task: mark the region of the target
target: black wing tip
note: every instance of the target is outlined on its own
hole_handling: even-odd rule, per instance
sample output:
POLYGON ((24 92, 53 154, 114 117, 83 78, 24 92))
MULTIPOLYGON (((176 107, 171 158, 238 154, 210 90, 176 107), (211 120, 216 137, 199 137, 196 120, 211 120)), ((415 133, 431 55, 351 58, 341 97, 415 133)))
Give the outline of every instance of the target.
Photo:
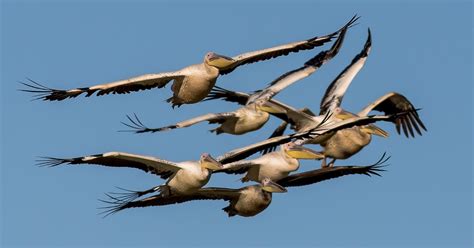
POLYGON ((179 128, 179 126, 175 124, 176 125, 171 125, 163 127, 157 128, 150 128, 145 125, 135 113, 133 115, 126 115, 127 120, 128 119, 129 123, 124 122, 120 122, 125 126, 131 128, 131 130, 119 130, 119 132, 133 132, 138 134, 141 133, 152 133, 170 130, 173 129, 179 128))
POLYGON ((209 94, 207 95, 205 99, 201 100, 204 101, 208 101, 223 98, 227 97, 232 91, 225 89, 216 85, 211 89, 211 90, 209 94))
POLYGON ((355 26, 359 24, 357 23, 356 22, 362 17, 357 14, 355 14, 345 25, 336 32, 333 34, 342 33, 340 32, 345 32, 346 30, 355 26))
POLYGON ((395 119, 393 122, 395 123, 397 132, 400 136, 403 130, 403 133, 407 138, 415 138, 417 133, 421 137, 423 134, 422 130, 427 131, 426 127, 419 117, 418 112, 422 108, 415 108, 417 109, 412 109, 405 111, 400 112, 393 115, 395 119))
POLYGON ((131 128, 131 130, 118 130, 121 132, 131 132, 138 133, 155 132, 155 129, 148 128, 140 119, 136 113, 133 113, 133 115, 127 114, 126 117, 129 122, 130 123, 124 122, 120 122, 125 126, 131 128))
POLYGON ((35 161, 36 166, 41 167, 54 167, 58 166, 62 164, 71 163, 72 161, 73 160, 53 157, 39 156, 35 161))
MULTIPOLYGON (((27 87, 26 89, 18 89, 19 91, 26 92, 34 94, 32 100, 55 101, 60 101, 68 98, 72 98, 76 97, 84 92, 87 92, 88 89, 77 89, 77 92, 71 92, 64 90, 54 89, 41 84, 34 80, 30 78, 25 78, 30 82, 28 83, 19 81, 20 84, 27 87)), ((88 92, 88 96, 93 93, 94 92, 88 92)))
POLYGON ((385 172, 386 171, 385 167, 389 166, 391 164, 387 164, 387 161, 389 161, 391 157, 385 152, 384 152, 377 162, 374 163, 374 164, 367 166, 366 165, 367 170, 365 174, 369 176, 373 175, 377 176, 382 177, 381 172, 385 172))
POLYGON ((100 212, 99 211, 98 215, 102 215, 103 218, 107 217, 127 208, 127 205, 132 201, 125 201, 115 196, 111 194, 113 193, 105 193, 106 197, 108 197, 109 198, 105 200, 103 199, 97 199, 101 202, 107 204, 107 206, 99 207, 97 208, 104 210, 100 212))

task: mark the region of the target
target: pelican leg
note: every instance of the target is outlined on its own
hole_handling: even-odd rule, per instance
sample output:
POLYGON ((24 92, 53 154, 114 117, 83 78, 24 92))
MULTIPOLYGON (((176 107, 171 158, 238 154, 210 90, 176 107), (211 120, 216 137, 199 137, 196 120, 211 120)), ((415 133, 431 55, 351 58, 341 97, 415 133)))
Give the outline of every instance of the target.
POLYGON ((326 157, 325 157, 322 159, 321 168, 325 168, 328 167, 326 159, 326 157))
POLYGON ((330 167, 333 167, 336 160, 334 157, 329 164, 326 166, 330 167))

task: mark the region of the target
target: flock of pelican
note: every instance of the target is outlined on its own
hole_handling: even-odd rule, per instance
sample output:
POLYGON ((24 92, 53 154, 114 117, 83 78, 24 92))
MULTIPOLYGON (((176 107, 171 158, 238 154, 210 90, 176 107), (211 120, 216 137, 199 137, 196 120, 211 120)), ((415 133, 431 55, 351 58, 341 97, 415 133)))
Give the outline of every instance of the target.
POLYGON ((347 159, 369 144, 373 135, 387 137, 389 133, 374 124, 381 121, 394 123, 398 134, 402 131, 408 137, 422 134, 426 129, 412 103, 400 93, 392 92, 385 94, 357 113, 351 113, 341 107, 342 100, 351 82, 364 65, 371 51, 372 40, 370 29, 363 48, 329 86, 321 101, 318 115, 308 108, 298 109, 274 99, 278 93, 299 80, 308 77, 338 54, 347 32, 360 17, 354 16, 348 23, 333 33, 283 45, 229 57, 210 52, 205 55, 203 63, 192 65, 173 72, 150 74, 98 85, 62 90, 50 88, 31 80, 23 85, 28 88, 22 90, 35 94, 34 98, 49 101, 60 101, 84 94, 88 97, 93 95, 122 94, 162 87, 172 81, 173 96, 167 100, 172 107, 219 99, 236 103, 243 106, 233 111, 206 114, 163 127, 149 128, 135 115, 127 116, 128 122, 121 122, 136 133, 151 133, 187 127, 204 121, 220 125, 212 131, 218 134, 224 133, 239 135, 258 130, 273 116, 283 121, 269 138, 215 157, 206 152, 197 160, 192 161, 174 162, 155 157, 123 152, 113 152, 69 158, 43 157, 37 160, 38 165, 53 167, 65 164, 74 165, 90 164, 111 167, 125 167, 138 169, 162 177, 166 182, 143 191, 123 190, 123 192, 107 193, 103 213, 107 215, 129 208, 169 205, 195 200, 229 200, 229 205, 223 209, 230 216, 255 216, 267 208, 271 202, 273 193, 287 193, 286 187, 303 186, 346 175, 359 174, 380 176, 385 162, 390 158, 384 154, 375 164, 364 166, 334 166, 336 159, 347 159), (271 82, 267 87, 250 94, 228 90, 215 85, 219 75, 230 73, 239 66, 316 48, 330 42, 334 42, 328 50, 321 51, 298 68, 283 74, 271 82), (256 184, 237 189, 210 187, 205 187, 214 173, 240 174, 242 182, 252 181, 256 184), (292 173, 298 170, 300 159, 313 160, 322 160, 321 168, 299 173, 292 173), (306 147, 307 144, 320 145, 321 152, 306 147), (285 134, 288 124, 294 132, 285 134), (373 110, 382 113, 369 115, 373 110), (248 158, 259 153, 256 158, 248 158), (332 159, 328 164, 326 158, 332 159))

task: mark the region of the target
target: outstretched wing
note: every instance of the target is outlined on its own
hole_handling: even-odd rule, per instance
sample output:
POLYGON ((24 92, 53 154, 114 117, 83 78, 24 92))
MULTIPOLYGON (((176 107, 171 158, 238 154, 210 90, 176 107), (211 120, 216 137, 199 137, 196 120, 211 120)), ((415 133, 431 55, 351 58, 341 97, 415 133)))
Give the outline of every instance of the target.
POLYGON ((315 135, 313 128, 311 130, 303 132, 293 133, 293 134, 275 137, 259 142, 241 148, 235 149, 220 156, 216 160, 223 164, 231 163, 237 161, 244 159, 256 153, 271 147, 277 146, 291 141, 296 139, 301 140, 311 138, 315 135))
POLYGON ((370 111, 374 110, 383 112, 388 115, 397 113, 402 112, 409 112, 409 114, 401 116, 393 120, 396 126, 396 129, 399 134, 402 126, 404 134, 408 137, 408 133, 414 138, 414 134, 413 127, 419 135, 422 135, 421 129, 427 131, 425 126, 419 117, 412 103, 404 96, 398 93, 394 92, 390 92, 370 104, 357 114, 360 116, 364 116, 368 115, 370 111))
POLYGON ((102 208, 106 210, 101 213, 106 216, 128 208, 148 207, 153 206, 161 206, 174 204, 181 203, 189 201, 198 200, 224 200, 229 201, 238 198, 240 194, 240 189, 219 188, 213 187, 203 188, 191 194, 181 195, 176 195, 164 196, 160 194, 149 197, 141 200, 133 201, 124 201, 108 194, 106 195, 111 199, 107 200, 100 200, 103 202, 110 205, 102 208))
POLYGON ((177 163, 172 162, 160 159, 155 157, 139 155, 121 152, 109 152, 107 153, 99 154, 73 158, 65 158, 43 157, 37 160, 37 164, 40 166, 45 166, 54 167, 63 164, 69 164, 73 165, 80 164, 90 164, 101 165, 111 167, 123 167, 134 168, 158 175, 165 180, 181 168, 177 163))
MULTIPOLYGON (((280 136, 284 135, 284 133, 288 125, 288 122, 284 121, 282 121, 282 122, 273 132, 270 136, 269 139, 280 136)), ((274 147, 269 147, 261 151, 262 156, 263 155, 272 152, 276 150, 277 146, 272 146, 274 147)))
MULTIPOLYGON (((288 121, 292 123, 290 124, 296 129, 306 125, 305 123, 312 123, 313 121, 311 117, 316 115, 308 108, 304 108, 300 110, 295 110, 287 108, 286 110, 287 112, 287 121, 285 120, 276 128, 269 138, 277 137, 283 135, 288 125, 288 121)), ((260 152, 263 154, 265 154, 276 150, 277 146, 273 146, 275 147, 270 147, 260 152)))
POLYGON ((322 115, 330 111, 334 111, 335 108, 340 106, 345 93, 354 78, 364 65, 367 58, 370 52, 371 48, 371 34, 369 28, 368 33, 368 37, 363 49, 352 61, 336 78, 330 85, 327 89, 322 99, 320 106, 320 114, 322 115))
POLYGON ((220 69, 220 74, 227 74, 231 72, 239 66, 256 62, 270 59, 289 54, 289 53, 298 52, 304 50, 309 50, 322 45, 328 42, 333 38, 344 28, 346 28, 354 23, 359 17, 354 16, 346 25, 339 30, 331 34, 319 37, 314 37, 310 39, 291 43, 261 50, 246 53, 236 56, 232 58, 234 62, 225 68, 220 69))
POLYGON ((92 96, 95 92, 97 96, 109 94, 125 94, 136 91, 152 89, 153 88, 161 88, 171 81, 184 78, 184 75, 179 72, 171 72, 155 74, 148 74, 124 80, 87 87, 70 89, 71 90, 65 90, 53 89, 40 84, 30 79, 28 79, 31 83, 21 83, 28 88, 20 90, 22 91, 36 93, 35 99, 47 101, 60 101, 69 98, 74 98, 86 92, 86 97, 92 96))
POLYGON ((323 168, 295 174, 288 176, 277 181, 278 184, 285 187, 303 186, 312 184, 327 180, 333 179, 342 176, 358 174, 370 176, 374 175, 381 176, 379 172, 385 171, 383 168, 385 163, 390 159, 390 156, 386 157, 385 152, 380 159, 375 163, 371 165, 365 166, 338 166, 323 168))
POLYGON ((237 118, 235 112, 225 112, 223 113, 211 113, 203 115, 190 119, 171 125, 157 128, 150 128, 144 125, 140 119, 135 115, 132 117, 128 115, 127 116, 129 123, 122 122, 122 124, 133 129, 129 131, 137 133, 141 133, 152 132, 150 133, 165 131, 173 129, 188 127, 196 124, 202 122, 207 121, 210 123, 222 123, 227 120, 233 118, 237 118))
MULTIPOLYGON (((416 110, 411 110, 409 111, 404 111, 388 115, 382 115, 360 116, 356 116, 340 121, 334 122, 330 121, 323 123, 312 129, 312 136, 311 143, 316 144, 325 140, 336 132, 340 130, 356 126, 363 126, 375 123, 380 121, 393 122, 397 119, 404 118, 408 115, 412 114, 412 112, 416 112, 416 110)), ((297 141, 301 144, 306 143, 307 139, 303 141, 297 141)))
POLYGON ((213 171, 213 173, 217 173, 236 174, 242 174, 247 172, 252 166, 255 166, 260 165, 251 160, 240 160, 230 163, 224 164, 222 169, 217 170, 213 171))
POLYGON ((272 82, 270 84, 268 87, 254 94, 251 98, 254 101, 258 99, 270 99, 287 87, 296 82, 313 74, 317 69, 337 55, 343 43, 345 35, 351 23, 347 25, 340 30, 340 33, 337 39, 329 50, 323 51, 319 53, 315 56, 309 60, 301 67, 297 69, 286 73, 281 76, 272 82))
POLYGON ((237 103, 241 105, 246 105, 247 102, 250 96, 250 94, 239 92, 231 91, 218 86, 214 86, 208 95, 203 101, 206 101, 218 99, 222 99, 225 101, 233 102, 237 103))

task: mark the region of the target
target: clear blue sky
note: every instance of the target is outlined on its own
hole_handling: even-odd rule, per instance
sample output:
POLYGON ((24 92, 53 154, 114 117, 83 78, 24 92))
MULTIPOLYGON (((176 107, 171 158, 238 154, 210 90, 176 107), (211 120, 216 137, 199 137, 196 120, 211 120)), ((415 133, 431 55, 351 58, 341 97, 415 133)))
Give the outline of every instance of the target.
MULTIPOLYGON (((472 164, 472 83, 472 6, 470 2, 451 1, 391 2, 363 1, 356 4, 344 1, 273 3, 268 0, 255 5, 248 1, 237 3, 148 2, 74 1, 66 4, 55 1, 39 3, 32 1, 2 1, 1 77, 2 127, 1 184, 2 226, 1 238, 3 247, 190 247, 295 246, 306 247, 472 247, 472 164), (265 139, 280 121, 273 119, 261 130, 242 136, 214 135, 207 132, 214 126, 202 124, 190 128, 152 135, 136 135, 118 132, 126 114, 137 112, 149 126, 162 126, 201 114, 234 110, 236 105, 217 101, 185 106, 174 110, 163 101, 171 95, 169 88, 118 96, 82 98, 61 102, 30 101, 31 95, 19 91, 17 82, 29 77, 52 87, 69 88, 123 79, 141 74, 170 71, 201 61, 207 50, 231 56, 241 53, 325 34, 336 30, 356 13, 362 16, 358 25, 349 31, 345 43, 338 56, 316 73, 285 90, 276 98, 297 107, 307 106, 317 111, 321 97, 328 85, 362 47, 369 26, 373 35, 373 50, 364 68, 352 84, 343 102, 344 107, 355 112, 385 93, 395 91, 405 94, 418 107, 424 108, 420 114, 430 132, 413 140, 397 135, 392 125, 380 124, 393 135, 386 139, 375 137, 371 145, 348 161, 338 161, 339 165, 373 163, 385 150, 393 157, 383 177, 350 176, 300 188, 290 188, 288 193, 276 195, 269 208, 254 218, 228 218, 221 209, 228 203, 221 201, 193 202, 174 206, 127 210, 104 219, 97 215, 103 193, 116 190, 115 186, 133 189, 145 189, 163 182, 160 178, 130 169, 118 169, 90 166, 39 168, 33 164, 37 156, 71 157, 113 151, 122 151, 151 155, 175 161, 194 160, 204 151, 216 156, 232 149, 265 139)), ((244 66, 230 74, 219 78, 218 85, 235 90, 250 91, 259 89, 281 74, 296 67, 321 50, 316 49, 261 63, 244 66)), ((236 176, 215 175, 209 186, 241 187, 236 176)), ((301 169, 315 169, 320 162, 303 162, 301 169)))

